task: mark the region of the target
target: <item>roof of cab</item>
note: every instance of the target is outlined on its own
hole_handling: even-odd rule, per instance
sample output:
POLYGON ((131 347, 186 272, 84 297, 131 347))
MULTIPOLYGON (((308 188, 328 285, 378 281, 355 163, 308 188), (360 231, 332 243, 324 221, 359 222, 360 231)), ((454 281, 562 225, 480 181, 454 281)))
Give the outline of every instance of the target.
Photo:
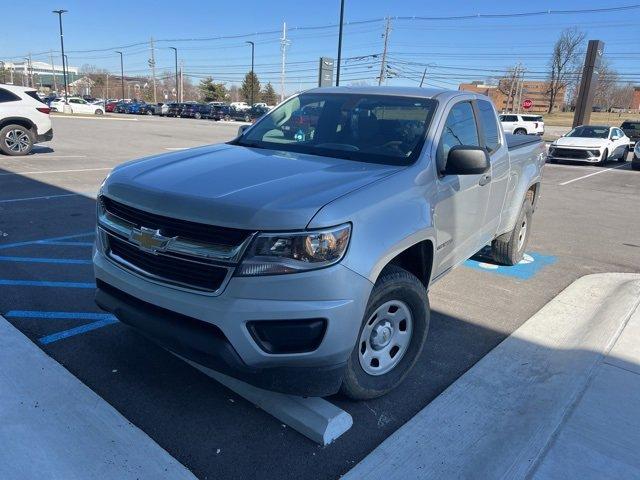
POLYGON ((456 90, 448 90, 433 88, 382 86, 341 86, 339 87, 321 87, 308 90, 303 93, 349 93, 371 95, 386 95, 412 97, 420 98, 447 99, 455 96, 466 95, 479 98, 484 96, 471 92, 456 90))

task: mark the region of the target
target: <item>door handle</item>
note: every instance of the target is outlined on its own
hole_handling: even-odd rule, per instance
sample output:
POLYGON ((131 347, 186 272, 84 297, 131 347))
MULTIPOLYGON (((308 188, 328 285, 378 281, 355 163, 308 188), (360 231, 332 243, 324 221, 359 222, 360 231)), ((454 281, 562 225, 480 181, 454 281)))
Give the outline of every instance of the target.
POLYGON ((481 177, 479 181, 479 185, 482 186, 486 185, 491 182, 491 176, 490 174, 486 174, 481 177))

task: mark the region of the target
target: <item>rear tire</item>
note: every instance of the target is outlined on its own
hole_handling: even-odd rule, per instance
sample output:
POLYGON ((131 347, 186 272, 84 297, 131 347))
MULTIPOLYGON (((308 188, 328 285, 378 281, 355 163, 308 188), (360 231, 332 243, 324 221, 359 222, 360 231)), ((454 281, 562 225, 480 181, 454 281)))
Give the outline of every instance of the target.
POLYGON ((34 142, 34 137, 32 132, 28 129, 20 125, 10 124, 1 129, 0 130, 0 151, 5 154, 11 156, 23 156, 29 154, 33 148, 34 142))
POLYGON ((400 384, 412 369, 422 352, 429 328, 430 312, 426 289, 419 279, 404 269, 392 265, 385 268, 380 275, 371 293, 358 336, 358 340, 348 360, 340 392, 353 400, 364 400, 379 397, 386 394, 400 384))
POLYGON ((491 247, 493 256, 496 262, 501 264, 510 266, 515 265, 522 260, 528 244, 531 228, 531 224, 533 212, 533 207, 529 196, 524 202, 519 213, 515 228, 511 231, 501 235, 493 240, 491 247))
POLYGON ((202 117, 200 113, 198 112, 197 111, 194 115, 194 118, 197 119, 201 119, 202 117))
POLYGON ((516 135, 526 135, 527 133, 527 131, 526 130, 522 128, 519 128, 514 131, 515 136, 516 135))

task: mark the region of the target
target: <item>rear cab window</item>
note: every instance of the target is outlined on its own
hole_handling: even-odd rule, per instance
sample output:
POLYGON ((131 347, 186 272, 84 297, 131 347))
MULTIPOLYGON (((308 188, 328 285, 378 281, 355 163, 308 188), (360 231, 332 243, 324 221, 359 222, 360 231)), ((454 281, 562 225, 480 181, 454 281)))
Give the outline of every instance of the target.
POLYGON ((477 104, 481 125, 481 130, 484 138, 484 142, 488 152, 491 153, 495 152, 500 146, 500 138, 496 116, 492 104, 485 100, 478 100, 477 104))

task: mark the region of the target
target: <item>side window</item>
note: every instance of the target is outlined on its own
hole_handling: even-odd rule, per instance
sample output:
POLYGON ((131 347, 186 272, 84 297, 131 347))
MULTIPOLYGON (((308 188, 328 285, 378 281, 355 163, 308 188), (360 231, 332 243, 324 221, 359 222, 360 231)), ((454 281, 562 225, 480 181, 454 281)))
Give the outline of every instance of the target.
POLYGON ((2 103, 16 101, 21 100, 18 96, 7 90, 0 88, 0 103, 2 103))
POLYGON ((438 147, 437 162, 439 172, 444 171, 448 154, 451 148, 458 145, 473 146, 480 147, 476 122, 471 103, 469 102, 462 102, 455 105, 448 114, 438 147))
POLYGON ((500 146, 500 139, 498 127, 494 110, 490 102, 482 100, 478 100, 477 103, 481 125, 484 136, 486 147, 490 153, 494 152, 500 146))

